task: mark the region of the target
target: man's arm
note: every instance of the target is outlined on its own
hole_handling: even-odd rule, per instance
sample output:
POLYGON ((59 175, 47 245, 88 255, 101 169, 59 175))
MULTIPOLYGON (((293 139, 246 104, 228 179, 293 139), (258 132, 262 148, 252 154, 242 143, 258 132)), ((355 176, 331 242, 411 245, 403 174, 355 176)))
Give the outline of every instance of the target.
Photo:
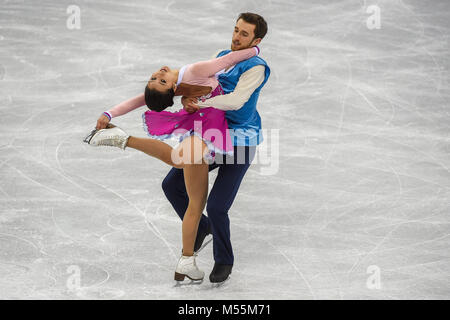
POLYGON ((241 108, 249 99, 255 90, 261 85, 264 80, 265 76, 265 67, 262 65, 258 65, 243 73, 240 78, 233 92, 229 93, 229 94, 217 96, 206 100, 203 102, 199 101, 197 105, 201 108, 212 107, 222 110, 226 111, 233 110, 237 110, 241 108))

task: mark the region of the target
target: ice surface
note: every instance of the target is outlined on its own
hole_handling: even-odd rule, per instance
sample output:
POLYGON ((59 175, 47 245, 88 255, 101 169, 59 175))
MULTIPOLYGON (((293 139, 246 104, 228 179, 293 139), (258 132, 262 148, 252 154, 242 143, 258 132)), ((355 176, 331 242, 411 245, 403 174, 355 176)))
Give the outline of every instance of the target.
MULTIPOLYGON (((449 11, 450 3, 446 0, 426 2, 415 0, 393 1, 197 1, 0 1, 0 298, 27 299, 408 299, 450 299, 450 216, 449 11), (262 173, 269 165, 255 164, 247 173, 230 213, 235 264, 230 281, 217 288, 206 279, 201 285, 174 285, 173 274, 181 247, 181 223, 161 191, 161 182, 170 167, 134 150, 95 149, 81 142, 103 110, 141 92, 150 73, 161 65, 180 66, 210 57, 219 49, 228 48, 237 14, 246 11, 261 13, 269 22, 269 32, 261 45, 262 57, 267 60, 273 72, 260 97, 258 107, 265 130, 279 129, 279 164, 270 175, 262 173), (67 28, 67 7, 74 4, 80 7, 81 29, 67 28), (370 30, 365 22, 372 15, 366 11, 371 4, 380 6, 381 28, 370 30)), ((141 124, 141 108, 113 121, 131 134, 145 137, 141 124)), ((199 254, 198 263, 208 276, 213 264, 211 244, 199 254)), ((217 173, 210 174, 211 185, 217 173)))

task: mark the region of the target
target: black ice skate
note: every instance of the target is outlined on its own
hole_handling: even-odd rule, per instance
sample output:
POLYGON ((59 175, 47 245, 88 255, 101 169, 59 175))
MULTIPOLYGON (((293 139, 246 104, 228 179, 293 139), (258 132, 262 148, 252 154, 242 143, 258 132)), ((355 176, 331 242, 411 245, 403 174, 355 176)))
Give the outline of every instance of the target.
POLYGON ((209 277, 211 283, 219 283, 223 282, 228 279, 230 274, 231 274, 233 265, 224 265, 215 263, 214 267, 209 277))

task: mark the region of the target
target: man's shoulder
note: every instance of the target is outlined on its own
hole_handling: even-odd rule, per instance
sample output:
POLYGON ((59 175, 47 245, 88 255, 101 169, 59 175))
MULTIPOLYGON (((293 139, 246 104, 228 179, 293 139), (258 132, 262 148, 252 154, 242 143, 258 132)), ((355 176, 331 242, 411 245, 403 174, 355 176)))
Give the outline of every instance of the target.
MULTIPOLYGON (((255 62, 253 63, 263 65, 267 66, 268 65, 267 63, 264 59, 259 56, 254 56, 242 62, 250 61, 255 62)), ((215 58, 219 56, 224 55, 232 51, 229 49, 219 49, 214 55, 213 57, 215 58)))
POLYGON ((260 65, 268 66, 266 61, 262 58, 259 56, 255 56, 247 60, 250 61, 253 63, 251 64, 260 65))
POLYGON ((239 62, 241 74, 242 73, 246 73, 246 74, 250 73, 255 74, 265 74, 269 68, 265 60, 258 56, 253 57, 240 63, 239 62))
POLYGON ((226 54, 232 51, 229 49, 220 49, 216 52, 215 57, 218 57, 226 54))
POLYGON ((221 53, 226 50, 220 49, 218 50, 213 54, 215 55, 212 55, 211 59, 214 59, 218 57, 220 53, 221 53))

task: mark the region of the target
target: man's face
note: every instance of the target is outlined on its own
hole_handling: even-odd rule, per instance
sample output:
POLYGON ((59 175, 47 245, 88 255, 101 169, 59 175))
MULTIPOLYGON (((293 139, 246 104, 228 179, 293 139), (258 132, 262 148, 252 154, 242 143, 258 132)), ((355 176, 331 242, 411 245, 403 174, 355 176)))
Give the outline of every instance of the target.
POLYGON ((257 45, 261 40, 260 38, 254 39, 255 35, 254 34, 255 25, 251 24, 247 22, 242 19, 239 19, 236 24, 234 30, 232 38, 231 50, 234 51, 245 49, 257 45))

